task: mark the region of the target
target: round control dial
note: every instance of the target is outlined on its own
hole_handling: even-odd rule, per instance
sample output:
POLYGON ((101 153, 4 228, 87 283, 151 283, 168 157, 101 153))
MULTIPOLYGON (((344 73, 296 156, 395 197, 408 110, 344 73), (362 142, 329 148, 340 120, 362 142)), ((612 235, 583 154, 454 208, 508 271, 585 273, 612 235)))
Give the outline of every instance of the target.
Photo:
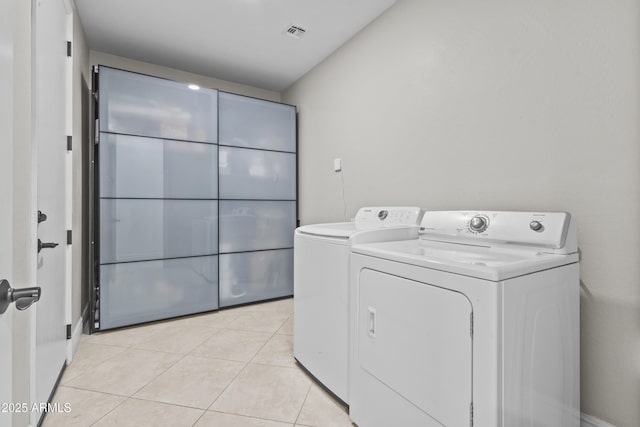
POLYGON ((538 221, 535 220, 530 222, 530 229, 537 232, 542 231, 543 227, 542 223, 538 221))
POLYGON ((469 227, 471 231, 478 233, 482 233, 483 232, 487 229, 488 225, 488 220, 486 217, 477 215, 479 216, 474 216, 469 223, 469 227))

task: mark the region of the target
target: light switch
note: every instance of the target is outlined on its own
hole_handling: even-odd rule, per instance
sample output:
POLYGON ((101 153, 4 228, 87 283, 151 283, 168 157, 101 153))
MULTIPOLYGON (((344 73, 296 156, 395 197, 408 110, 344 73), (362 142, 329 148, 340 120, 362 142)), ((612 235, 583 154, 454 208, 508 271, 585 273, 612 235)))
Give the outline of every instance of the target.
POLYGON ((336 158, 335 160, 334 158, 334 171, 337 172, 341 171, 342 167, 342 161, 340 158, 336 158))

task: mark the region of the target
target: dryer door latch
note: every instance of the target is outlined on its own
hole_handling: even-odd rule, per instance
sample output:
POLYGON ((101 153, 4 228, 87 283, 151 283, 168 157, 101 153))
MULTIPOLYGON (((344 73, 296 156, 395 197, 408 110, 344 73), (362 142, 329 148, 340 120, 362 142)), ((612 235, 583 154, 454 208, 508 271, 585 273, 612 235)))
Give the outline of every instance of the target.
POLYGON ((376 316, 376 312, 375 308, 371 307, 368 307, 368 318, 369 322, 368 335, 371 338, 375 338, 376 316))

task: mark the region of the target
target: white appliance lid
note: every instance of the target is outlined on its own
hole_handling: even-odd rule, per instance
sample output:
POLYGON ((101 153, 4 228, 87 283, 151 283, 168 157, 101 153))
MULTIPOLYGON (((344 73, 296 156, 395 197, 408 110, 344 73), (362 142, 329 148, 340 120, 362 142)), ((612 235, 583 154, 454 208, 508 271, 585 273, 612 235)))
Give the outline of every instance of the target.
POLYGON ((419 240, 415 240, 365 244, 352 246, 352 252, 442 271, 493 281, 499 281, 543 270, 573 263, 578 261, 578 254, 556 255, 543 252, 512 248, 508 249, 498 246, 491 247, 485 246, 473 246, 453 243, 419 240))
POLYGON ((413 226, 417 226, 422 219, 423 211, 417 207, 364 207, 359 209, 353 222, 330 223, 306 225, 297 229, 299 233, 333 238, 348 239, 354 234, 361 231, 413 226))
POLYGON ((347 239, 358 230, 353 222, 344 222, 338 223, 315 224, 302 226, 297 229, 300 233, 335 238, 347 239))

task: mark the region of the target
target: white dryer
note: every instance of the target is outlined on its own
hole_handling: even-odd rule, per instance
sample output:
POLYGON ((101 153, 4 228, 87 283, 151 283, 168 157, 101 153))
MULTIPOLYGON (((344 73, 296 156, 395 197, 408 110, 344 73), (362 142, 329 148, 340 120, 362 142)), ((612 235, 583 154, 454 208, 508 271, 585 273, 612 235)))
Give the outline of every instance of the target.
POLYGON ((364 207, 359 210, 353 222, 306 225, 296 229, 294 240, 294 356, 315 378, 343 401, 348 402, 348 331, 349 327, 348 306, 349 289, 348 285, 350 252, 352 244, 382 241, 416 239, 423 211, 416 207, 364 207))
POLYGON ((532 426, 577 427, 579 423, 579 269, 575 226, 568 213, 451 211, 447 212, 426 212, 421 224, 419 238, 411 241, 364 244, 352 246, 350 298, 351 340, 350 377, 350 416, 360 427, 415 426, 453 426, 507 427, 532 426))

